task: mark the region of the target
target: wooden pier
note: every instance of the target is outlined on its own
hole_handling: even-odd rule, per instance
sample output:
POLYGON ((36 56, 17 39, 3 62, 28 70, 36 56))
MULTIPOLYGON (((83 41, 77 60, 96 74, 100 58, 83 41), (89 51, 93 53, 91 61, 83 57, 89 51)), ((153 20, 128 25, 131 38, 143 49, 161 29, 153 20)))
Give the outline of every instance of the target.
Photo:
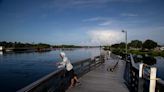
POLYGON ((125 82, 123 78, 123 75, 125 66, 125 62, 123 60, 115 59, 108 59, 110 60, 106 60, 105 63, 104 63, 98 67, 91 71, 86 74, 79 79, 81 83, 81 84, 67 90, 66 92, 129 92, 129 90, 125 84, 125 82), (114 70, 112 71, 114 72, 110 71, 110 68, 113 68, 118 61, 118 64, 114 70))
POLYGON ((150 70, 156 69, 154 67, 148 66, 144 67, 142 63, 138 64, 135 63, 132 54, 128 55, 127 61, 121 60, 119 56, 113 54, 109 55, 113 58, 108 59, 107 55, 105 55, 95 56, 93 59, 89 58, 81 61, 75 62, 73 63, 74 69, 77 74, 80 78, 79 81, 80 79, 81 84, 71 88, 69 88, 70 82, 70 75, 66 75, 66 72, 64 68, 53 72, 40 79, 25 87, 17 91, 18 92, 164 92, 164 82, 163 80, 159 78, 155 78, 156 73, 154 73, 150 70), (150 76, 153 75, 153 78, 150 76))

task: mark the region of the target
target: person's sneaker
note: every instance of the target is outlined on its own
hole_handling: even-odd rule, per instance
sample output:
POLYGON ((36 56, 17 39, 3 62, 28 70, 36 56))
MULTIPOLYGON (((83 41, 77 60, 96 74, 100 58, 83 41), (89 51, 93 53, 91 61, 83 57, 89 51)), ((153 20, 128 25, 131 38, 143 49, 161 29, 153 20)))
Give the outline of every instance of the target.
POLYGON ((69 89, 75 86, 73 85, 74 86, 69 86, 69 89))
POLYGON ((77 83, 78 84, 80 84, 79 80, 77 83))
POLYGON ((81 82, 77 82, 76 85, 76 86, 81 85, 81 82))

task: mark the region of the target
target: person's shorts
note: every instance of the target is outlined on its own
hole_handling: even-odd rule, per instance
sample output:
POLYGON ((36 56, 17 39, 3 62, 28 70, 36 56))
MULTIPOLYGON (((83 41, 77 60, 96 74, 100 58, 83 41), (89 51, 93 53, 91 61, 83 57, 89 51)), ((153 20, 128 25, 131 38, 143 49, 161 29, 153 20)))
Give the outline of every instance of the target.
POLYGON ((77 76, 72 68, 69 72, 68 70, 68 73, 70 77, 70 78, 74 78, 72 77, 77 76))

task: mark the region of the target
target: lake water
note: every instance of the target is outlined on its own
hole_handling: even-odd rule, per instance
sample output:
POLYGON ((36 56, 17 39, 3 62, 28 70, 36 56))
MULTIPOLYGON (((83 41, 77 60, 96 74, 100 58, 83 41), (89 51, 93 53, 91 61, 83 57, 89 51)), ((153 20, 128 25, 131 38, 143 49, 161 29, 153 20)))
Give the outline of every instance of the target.
POLYGON ((157 62, 154 66, 158 67, 157 68, 157 77, 162 78, 164 81, 164 58, 160 57, 156 57, 157 62))
MULTIPOLYGON (((12 54, 14 53, 0 55, 0 92, 13 92, 29 84, 46 75, 56 70, 57 69, 56 62, 62 61, 61 60, 60 56, 59 58, 60 50, 54 50, 54 51, 39 53, 36 52, 32 53, 18 53, 12 54)), ((75 62, 81 60, 83 60, 87 58, 91 58, 100 54, 99 48, 86 49, 82 48, 84 49, 78 49, 68 50, 64 51, 67 55, 71 62, 75 62)))

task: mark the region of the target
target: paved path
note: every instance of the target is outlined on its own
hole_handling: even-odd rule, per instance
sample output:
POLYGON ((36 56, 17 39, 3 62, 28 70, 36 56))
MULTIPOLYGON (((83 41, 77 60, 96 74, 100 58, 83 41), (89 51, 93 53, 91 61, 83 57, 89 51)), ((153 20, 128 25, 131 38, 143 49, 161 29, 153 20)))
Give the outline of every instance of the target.
POLYGON ((86 74, 80 78, 81 85, 79 85, 75 87, 68 89, 67 92, 129 92, 129 91, 125 84, 124 83, 123 74, 125 65, 123 61, 122 60, 110 59, 108 60, 106 60, 106 62, 95 69, 86 74), (114 66, 115 65, 117 61, 119 61, 118 65, 114 71, 112 72, 111 73, 110 68, 114 66), (106 70, 108 69, 109 71, 106 70))

